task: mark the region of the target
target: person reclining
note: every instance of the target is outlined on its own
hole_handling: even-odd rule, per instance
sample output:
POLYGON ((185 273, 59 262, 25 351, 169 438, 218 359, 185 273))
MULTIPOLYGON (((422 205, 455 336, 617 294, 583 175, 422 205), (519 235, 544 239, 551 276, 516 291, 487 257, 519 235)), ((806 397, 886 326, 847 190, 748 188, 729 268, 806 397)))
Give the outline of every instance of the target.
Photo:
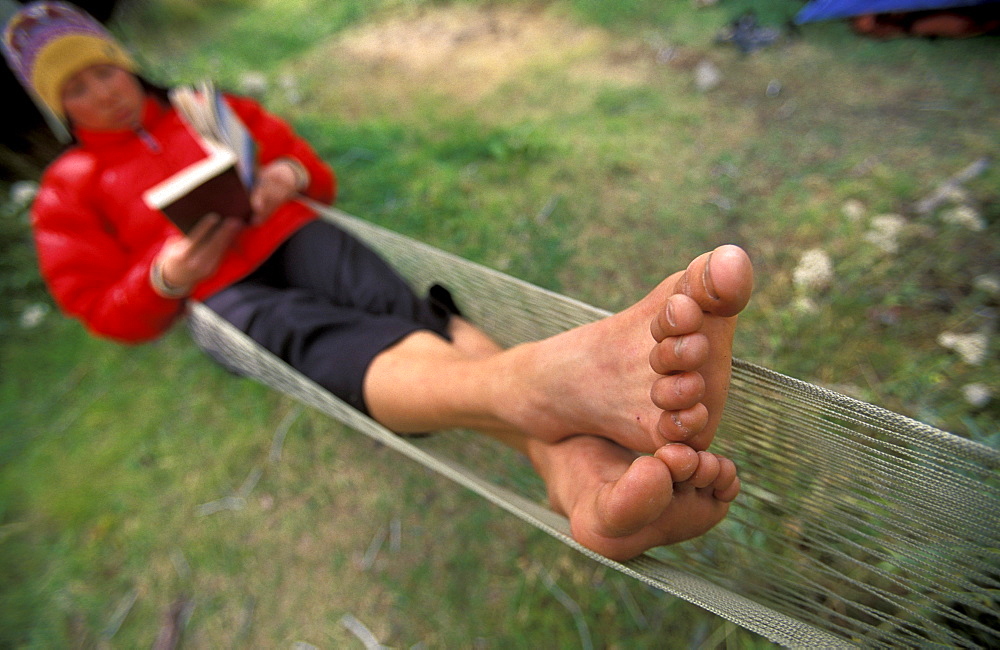
POLYGON ((97 22, 74 6, 58 2, 35 2, 11 17, 4 34, 4 53, 12 69, 41 108, 71 129, 76 142, 45 170, 31 215, 42 275, 61 310, 83 322, 94 334, 133 344, 158 338, 184 315, 186 300, 200 300, 295 368, 391 430, 403 434, 458 428, 476 429, 527 455, 546 484, 552 508, 568 516, 575 540, 612 559, 629 559, 651 548, 699 536, 722 520, 741 487, 734 462, 709 451, 726 402, 736 319, 751 297, 754 272, 746 251, 724 245, 679 266, 644 298, 619 314, 544 339, 504 350, 460 314, 447 294, 419 298, 389 265, 349 234, 321 219, 296 196, 331 202, 337 189, 334 173, 286 123, 247 98, 226 96, 259 145, 259 167, 250 199, 255 212, 249 224, 228 215, 208 215, 186 235, 140 199, 144 191, 204 155, 162 90, 144 80, 124 48, 97 22))

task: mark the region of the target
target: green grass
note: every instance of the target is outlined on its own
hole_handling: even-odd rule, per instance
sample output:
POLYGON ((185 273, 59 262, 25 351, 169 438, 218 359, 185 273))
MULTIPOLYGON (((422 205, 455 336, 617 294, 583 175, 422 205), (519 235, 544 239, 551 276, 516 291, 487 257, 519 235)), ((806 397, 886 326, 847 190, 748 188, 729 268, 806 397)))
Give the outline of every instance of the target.
MULTIPOLYGON (((970 438, 999 447, 996 340, 984 365, 971 365, 936 342, 941 331, 973 332, 989 325, 999 302, 975 281, 997 269, 1000 171, 994 166, 966 187, 986 226, 979 233, 943 222, 942 212, 918 219, 909 209, 954 173, 1000 146, 997 40, 867 42, 837 23, 805 26, 799 36, 748 57, 712 40, 740 12, 755 8, 762 20, 781 25, 799 2, 728 2, 695 11, 690 3, 624 2, 491 3, 545 23, 549 36, 527 62, 509 54, 513 75, 489 67, 463 76, 452 66, 415 74, 407 62, 351 60, 338 45, 337 34, 395 18, 417 21, 443 7, 459 12, 478 2, 172 2, 146 3, 119 26, 158 80, 190 80, 209 75, 238 90, 245 70, 260 72, 272 86, 266 102, 294 123, 339 173, 341 208, 472 259, 609 309, 626 306, 682 259, 729 240, 748 247, 760 276, 754 302, 741 321, 737 356, 806 380, 838 388, 970 438), (831 288, 810 293, 813 311, 797 310, 793 272, 803 251, 826 250, 836 274, 831 288), (875 215, 907 214, 897 254, 886 254, 865 239, 875 215), (694 89, 694 70, 705 59, 719 67, 723 83, 707 93, 694 89), (997 395, 985 408, 966 403, 961 389, 978 382, 997 395), (284 78, 295 78, 302 100, 294 101, 281 89, 284 78), (848 200, 865 207, 856 220, 844 215, 848 200)), ((0 276, 6 302, 0 362, 0 645, 50 647, 151 645, 168 605, 184 596, 193 603, 184 639, 193 647, 281 647, 303 640, 323 648, 354 643, 338 621, 349 612, 393 646, 576 647, 580 639, 573 617, 554 595, 549 577, 580 606, 596 647, 746 647, 764 643, 708 614, 602 569, 449 483, 309 411, 209 364, 178 331, 152 346, 124 347, 96 340, 56 315, 31 331, 16 327, 16 315, 38 298, 37 277, 29 275, 23 223, 13 210, 2 215, 4 261, 22 257, 0 276), (368 570, 357 562, 395 519, 403 533, 398 552, 384 546, 368 570), (200 516, 203 506, 245 491, 243 509, 200 516), (279 463, 269 459, 275 433, 293 416, 279 463)))
POLYGON ((339 620, 348 613, 369 625, 383 641, 398 645, 464 646, 480 638, 491 647, 526 647, 538 644, 574 645, 578 635, 571 616, 546 586, 550 578, 586 612, 589 633, 599 648, 625 638, 645 646, 674 627, 669 614, 689 608, 566 552, 559 543, 487 506, 471 494, 380 447, 249 382, 232 377, 198 357, 181 333, 145 348, 124 348, 92 339, 75 324, 55 319, 4 348, 4 367, 34 367, 23 382, 3 382, 4 421, 15 434, 4 438, 2 479, 3 511, 0 628, 4 645, 38 647, 141 646, 155 638, 164 612, 176 599, 189 598, 193 608, 185 639, 191 647, 271 647, 306 640, 319 646, 351 643, 339 620), (386 541, 368 569, 359 562, 393 520, 399 520, 399 550, 386 541), (205 507, 233 494, 246 497, 243 510, 206 513, 205 507), (278 462, 271 460, 275 434, 288 419, 292 421, 278 462), (618 600, 626 592, 639 609, 630 613, 618 600), (119 627, 116 623, 123 603, 132 603, 119 627), (30 344, 41 339, 54 342, 45 349, 30 344))

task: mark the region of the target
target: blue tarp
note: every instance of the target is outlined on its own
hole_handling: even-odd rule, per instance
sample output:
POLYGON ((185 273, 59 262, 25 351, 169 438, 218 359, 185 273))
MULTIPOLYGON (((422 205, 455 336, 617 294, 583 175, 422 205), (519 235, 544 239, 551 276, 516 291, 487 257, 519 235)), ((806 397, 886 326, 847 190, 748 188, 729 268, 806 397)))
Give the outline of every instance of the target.
POLYGON ((800 24, 805 22, 846 18, 864 14, 919 11, 965 7, 1000 3, 1000 0, 812 0, 795 16, 795 22, 800 24))

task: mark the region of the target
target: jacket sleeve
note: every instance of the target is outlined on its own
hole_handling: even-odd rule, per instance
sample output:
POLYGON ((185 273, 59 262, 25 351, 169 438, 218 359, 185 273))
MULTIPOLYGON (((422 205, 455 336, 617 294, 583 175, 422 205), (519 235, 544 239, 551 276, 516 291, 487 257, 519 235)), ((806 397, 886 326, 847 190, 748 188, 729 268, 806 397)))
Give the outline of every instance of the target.
POLYGON ((286 122, 267 111, 254 101, 246 98, 226 95, 226 99, 244 122, 256 141, 258 148, 258 164, 262 166, 282 157, 291 157, 303 165, 309 175, 309 182, 302 194, 323 203, 332 203, 336 194, 336 178, 331 168, 322 161, 308 142, 296 134, 286 122))
POLYGON ((139 256, 132 255, 115 239, 106 221, 90 199, 88 187, 93 185, 97 174, 96 164, 87 154, 70 151, 46 171, 32 209, 33 234, 38 253, 41 273, 58 305, 66 313, 81 320, 92 333, 126 343, 138 343, 153 339, 164 333, 184 311, 184 301, 163 298, 154 291, 148 275, 157 249, 139 256))

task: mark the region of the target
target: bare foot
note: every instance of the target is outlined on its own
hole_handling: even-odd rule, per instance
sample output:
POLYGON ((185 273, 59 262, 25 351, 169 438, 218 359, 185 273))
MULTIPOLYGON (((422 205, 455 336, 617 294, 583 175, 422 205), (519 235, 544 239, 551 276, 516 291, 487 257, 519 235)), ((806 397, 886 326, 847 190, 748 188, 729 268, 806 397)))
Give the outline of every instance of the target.
POLYGON ((728 391, 736 316, 748 304, 753 284, 752 264, 744 251, 736 246, 724 246, 693 260, 686 270, 670 276, 642 300, 619 314, 566 332, 546 340, 514 348, 503 357, 507 366, 501 370, 511 384, 495 398, 510 425, 544 441, 555 442, 576 434, 591 434, 605 437, 629 449, 651 453, 668 442, 684 442, 697 450, 705 450, 714 438, 728 391))
POLYGON ((714 438, 728 394, 732 360, 732 343, 739 313, 748 302, 752 289, 752 267, 746 254, 737 247, 729 246, 698 256, 683 274, 675 278, 674 291, 666 300, 664 308, 658 311, 651 324, 651 332, 656 343, 649 356, 650 366, 660 377, 655 381, 650 395, 654 404, 663 410, 652 437, 657 446, 669 442, 684 442, 697 450, 706 450, 714 438))
POLYGON ((722 520, 739 492, 740 484, 735 465, 729 459, 707 452, 697 452, 684 444, 670 444, 659 449, 654 456, 639 456, 605 439, 589 436, 577 436, 549 446, 544 459, 533 458, 539 471, 546 480, 552 507, 569 517, 573 538, 586 547, 612 559, 627 560, 653 547, 680 542, 703 534, 722 520))

